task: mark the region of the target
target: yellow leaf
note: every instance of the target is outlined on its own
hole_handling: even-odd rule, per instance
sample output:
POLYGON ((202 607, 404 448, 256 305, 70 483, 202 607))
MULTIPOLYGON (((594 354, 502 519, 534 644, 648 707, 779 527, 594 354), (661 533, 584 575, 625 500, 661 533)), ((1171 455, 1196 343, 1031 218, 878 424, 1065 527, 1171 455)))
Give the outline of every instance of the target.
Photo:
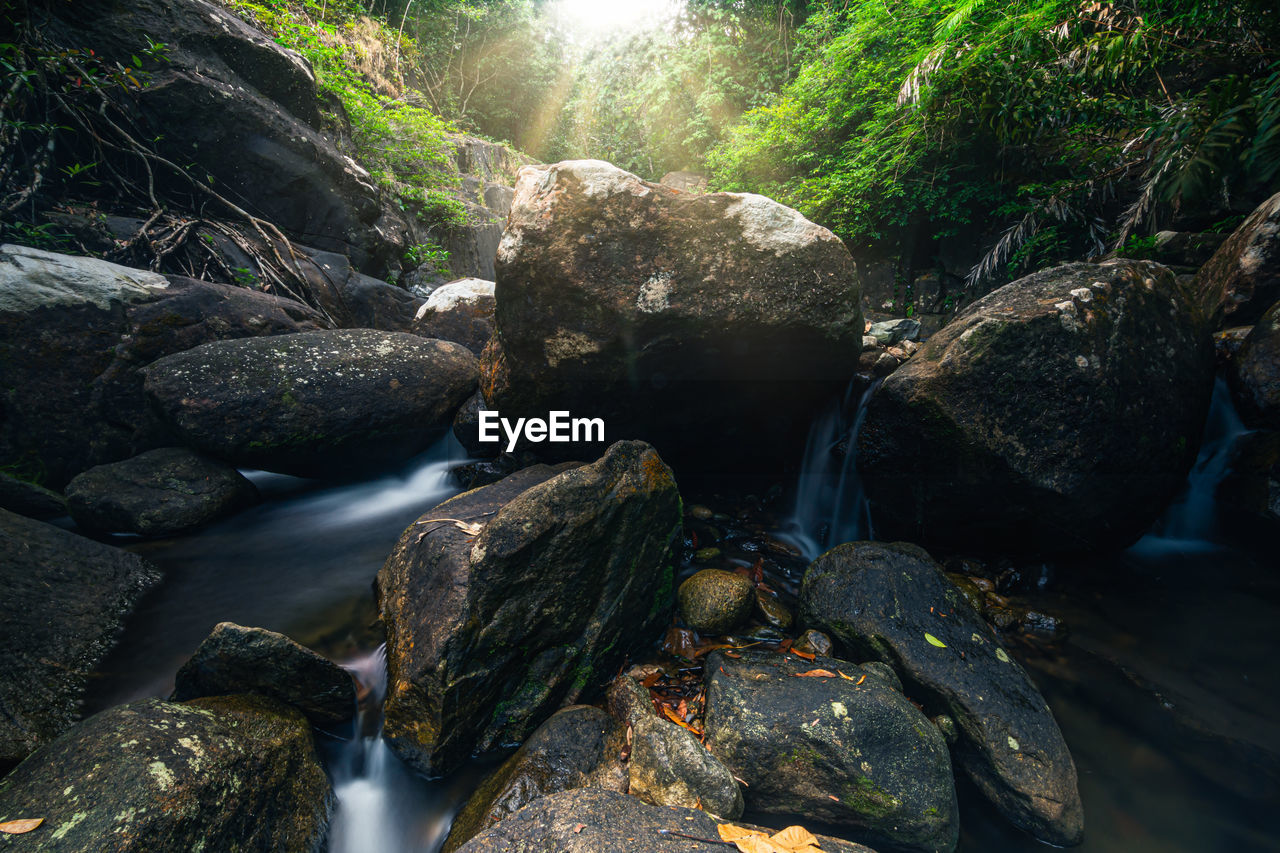
POLYGON ((927 642, 934 646, 941 648, 946 648, 946 644, 930 633, 925 633, 925 638, 927 642))
POLYGON ((727 842, 732 842, 742 838, 761 835, 758 830, 752 830, 726 823, 718 825, 718 832, 721 840, 727 842))
POLYGON ((815 669, 804 672, 793 674, 793 677, 817 677, 832 678, 837 677, 835 673, 825 669, 815 669))
POLYGON ((30 832, 42 824, 44 820, 43 818, 36 818, 32 819, 21 819, 0 823, 0 833, 11 834, 22 834, 30 832))
POLYGON ((809 847, 815 847, 819 845, 818 838, 801 826, 791 826, 771 836, 771 841, 776 845, 790 851, 796 851, 809 847))

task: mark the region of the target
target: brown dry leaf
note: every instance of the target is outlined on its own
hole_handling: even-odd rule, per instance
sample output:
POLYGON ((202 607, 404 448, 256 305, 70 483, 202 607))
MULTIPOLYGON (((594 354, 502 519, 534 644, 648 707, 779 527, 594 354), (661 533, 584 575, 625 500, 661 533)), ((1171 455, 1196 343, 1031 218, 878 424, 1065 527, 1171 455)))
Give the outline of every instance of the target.
POLYGON ((794 655, 808 661, 812 661, 816 659, 816 654, 805 652, 793 648, 789 651, 794 655))
POLYGON ((44 818, 35 818, 33 819, 19 819, 6 822, 0 824, 0 833, 3 833, 12 835, 28 833, 38 827, 44 822, 44 818))
POLYGON ((801 826, 793 825, 773 835, 770 840, 776 845, 790 851, 819 846, 819 841, 814 835, 801 826))
POLYGON ((718 825, 718 831, 720 840, 731 843, 742 838, 761 835, 759 831, 749 829, 728 823, 718 825))
POLYGON ((793 674, 793 677, 818 677, 833 678, 837 677, 837 674, 825 669, 815 669, 804 672, 793 674))

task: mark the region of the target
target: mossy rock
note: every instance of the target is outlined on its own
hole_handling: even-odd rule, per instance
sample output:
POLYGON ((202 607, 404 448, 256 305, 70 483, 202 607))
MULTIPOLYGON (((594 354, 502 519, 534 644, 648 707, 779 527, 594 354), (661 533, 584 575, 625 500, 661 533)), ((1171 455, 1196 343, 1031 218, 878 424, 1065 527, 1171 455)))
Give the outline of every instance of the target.
POLYGON ((701 633, 708 634, 724 634, 743 622, 751 614, 754 602, 754 588, 746 578, 731 572, 717 569, 705 569, 694 574, 681 584, 677 594, 680 614, 688 626, 701 633))

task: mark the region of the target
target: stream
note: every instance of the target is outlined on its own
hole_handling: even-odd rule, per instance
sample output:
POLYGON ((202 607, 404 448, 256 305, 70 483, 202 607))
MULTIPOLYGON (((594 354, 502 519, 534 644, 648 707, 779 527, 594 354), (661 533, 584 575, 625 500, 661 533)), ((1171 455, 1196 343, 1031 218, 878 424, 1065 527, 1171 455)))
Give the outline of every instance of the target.
MULTIPOLYGON (((1155 532, 1127 552, 1044 570, 1022 602, 1059 618, 1068 628, 1056 634, 1010 633, 1005 641, 1030 672, 1053 709, 1076 761, 1086 816, 1085 852, 1280 850, 1280 736, 1272 718, 1280 702, 1280 575, 1273 543, 1231 539, 1215 532, 1212 492, 1226 465, 1227 446, 1241 431, 1226 395, 1219 393, 1188 488, 1155 532)), ((96 674, 87 712, 148 696, 167 696, 177 669, 217 622, 228 621, 280 631, 345 664, 372 695, 350 732, 321 733, 321 745, 339 803, 330 828, 329 853, 434 853, 443 842, 454 814, 493 763, 479 762, 449 779, 429 782, 413 776, 380 739, 380 698, 386 679, 370 583, 406 525, 455 491, 447 472, 467 457, 450 435, 395 475, 361 483, 323 484, 277 475, 251 474, 266 498, 261 505, 189 535, 159 541, 113 540, 159 565, 166 575, 130 618, 120 643, 96 674)), ((813 462, 855 428, 862 405, 845 403, 816 424, 804 469, 822 482, 802 482, 796 512, 780 532, 809 555, 831 541, 867 535, 868 527, 851 458, 836 472, 813 462)), ((962 784, 962 851, 1033 851, 1043 846, 1011 829, 962 784)))

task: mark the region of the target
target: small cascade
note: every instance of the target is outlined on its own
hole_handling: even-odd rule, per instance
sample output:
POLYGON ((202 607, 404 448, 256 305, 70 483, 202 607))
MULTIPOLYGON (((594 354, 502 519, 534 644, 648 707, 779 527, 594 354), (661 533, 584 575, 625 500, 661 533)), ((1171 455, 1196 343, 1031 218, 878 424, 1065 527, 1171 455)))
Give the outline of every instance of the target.
POLYGON ((876 380, 862 394, 854 406, 850 405, 857 381, 854 381, 841 399, 835 402, 814 422, 807 440, 802 468, 798 477, 795 508, 781 537, 797 547, 811 561, 832 545, 874 538, 869 507, 856 466, 856 439, 866 415, 867 405, 882 380, 876 380), (847 445, 841 459, 837 452, 842 443, 847 445))

